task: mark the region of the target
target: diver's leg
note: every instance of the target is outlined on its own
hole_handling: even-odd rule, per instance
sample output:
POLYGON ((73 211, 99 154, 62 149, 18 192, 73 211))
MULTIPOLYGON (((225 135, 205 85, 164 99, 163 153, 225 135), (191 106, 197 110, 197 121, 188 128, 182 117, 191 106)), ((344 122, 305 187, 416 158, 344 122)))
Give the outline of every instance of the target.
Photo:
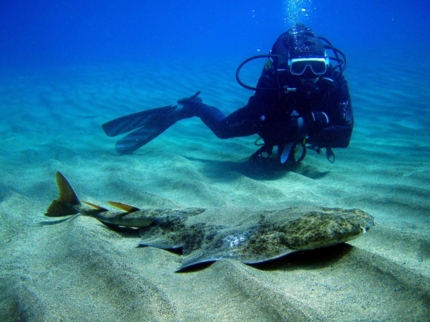
POLYGON ((204 104, 203 105, 196 114, 203 122, 206 126, 210 128, 215 135, 219 138, 224 139, 235 137, 247 136, 257 133, 257 128, 253 124, 249 122, 243 112, 244 112, 243 108, 236 111, 226 117, 218 108, 204 104))
POLYGON ((248 120, 248 114, 245 107, 238 110, 226 117, 222 111, 215 107, 204 104, 198 95, 199 91, 196 94, 188 98, 185 98, 178 101, 179 105, 179 109, 175 112, 177 120, 188 118, 195 116, 199 117, 207 127, 209 127, 216 136, 223 139, 234 137, 246 136, 254 134, 257 132, 256 126, 248 120))

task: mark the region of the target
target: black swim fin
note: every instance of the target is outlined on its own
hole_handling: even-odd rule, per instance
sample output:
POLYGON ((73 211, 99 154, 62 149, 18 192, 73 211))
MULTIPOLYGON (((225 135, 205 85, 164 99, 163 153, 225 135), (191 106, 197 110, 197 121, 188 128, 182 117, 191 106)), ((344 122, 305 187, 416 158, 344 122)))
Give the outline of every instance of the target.
POLYGON ((116 152, 121 155, 125 154, 129 154, 146 144, 162 133, 166 130, 176 122, 176 118, 167 118, 172 115, 168 114, 165 121, 157 124, 149 124, 145 125, 130 133, 118 141, 115 146, 116 152))
POLYGON ((152 140, 166 130, 180 119, 188 118, 195 115, 195 110, 202 105, 202 100, 198 97, 200 90, 190 97, 184 98, 179 100, 177 105, 171 105, 155 108, 140 112, 127 115, 110 121, 102 125, 103 130, 108 136, 112 137, 132 131, 133 131, 121 139, 116 144, 116 151, 120 154, 127 154, 131 153, 152 140))
POLYGON ((175 105, 167 105, 169 106, 160 107, 124 116, 110 121, 102 125, 103 130, 107 135, 112 137, 134 130, 116 143, 115 147, 118 154, 127 154, 131 153, 152 140, 171 126, 178 120, 175 111, 178 107, 175 105))
POLYGON ((160 125, 166 121, 166 116, 176 110, 177 106, 175 104, 166 106, 155 108, 135 113, 120 117, 103 124, 102 127, 104 131, 108 136, 113 137, 125 133, 143 126, 151 125, 160 124, 160 125))

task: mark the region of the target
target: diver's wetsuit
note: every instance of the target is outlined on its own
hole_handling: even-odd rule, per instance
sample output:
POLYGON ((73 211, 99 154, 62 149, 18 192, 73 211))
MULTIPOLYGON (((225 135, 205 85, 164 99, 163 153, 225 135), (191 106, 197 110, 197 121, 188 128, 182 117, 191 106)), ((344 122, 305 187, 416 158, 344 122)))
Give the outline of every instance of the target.
POLYGON ((307 142, 317 147, 346 148, 349 144, 353 127, 353 115, 348 87, 345 78, 335 72, 330 75, 322 75, 315 84, 311 82, 303 86, 299 79, 287 74, 279 76, 269 69, 263 72, 258 82, 256 91, 254 96, 250 97, 248 104, 226 117, 219 109, 204 104, 195 113, 211 129, 216 136, 222 139, 259 134, 269 146, 291 143, 303 139, 303 135, 298 133, 297 117, 303 117, 309 138, 307 142), (320 112, 325 112, 329 120, 328 124, 319 122, 315 115, 324 115, 320 112), (297 90, 288 91, 280 90, 279 84, 288 84, 288 88, 297 90))

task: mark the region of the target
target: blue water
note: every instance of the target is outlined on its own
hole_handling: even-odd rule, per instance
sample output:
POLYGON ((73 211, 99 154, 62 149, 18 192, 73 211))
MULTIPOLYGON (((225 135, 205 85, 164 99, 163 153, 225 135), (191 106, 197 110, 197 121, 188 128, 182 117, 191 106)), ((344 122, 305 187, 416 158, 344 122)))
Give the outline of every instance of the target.
POLYGON ((3 1, 0 5, 0 68, 7 69, 31 67, 83 65, 89 64, 154 61, 176 58, 205 61, 209 64, 214 59, 222 60, 253 54, 260 50, 266 53, 278 35, 285 30, 295 21, 302 21, 314 29, 316 33, 327 37, 344 50, 352 58, 356 52, 371 52, 377 61, 379 52, 412 50, 405 60, 410 61, 413 54, 430 51, 429 20, 430 6, 429 2, 400 0, 394 1, 346 1, 336 0, 328 2, 320 0, 272 1, 230 1, 226 0, 212 1, 96 1, 26 1, 13 1, 3 1))

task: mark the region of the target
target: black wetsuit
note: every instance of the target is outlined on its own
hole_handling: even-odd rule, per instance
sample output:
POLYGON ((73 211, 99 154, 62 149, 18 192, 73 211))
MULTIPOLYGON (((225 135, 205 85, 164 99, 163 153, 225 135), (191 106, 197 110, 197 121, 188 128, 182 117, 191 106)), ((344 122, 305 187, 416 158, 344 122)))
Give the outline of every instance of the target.
POLYGON ((248 104, 226 117, 219 109, 204 104, 199 110, 197 115, 214 133, 218 137, 223 139, 258 134, 264 139, 266 145, 270 146, 287 144, 303 139, 298 132, 297 117, 303 117, 307 130, 308 137, 307 142, 317 147, 346 148, 349 144, 353 127, 353 114, 347 82, 343 76, 335 73, 327 73, 319 78, 315 84, 311 82, 303 86, 298 78, 286 73, 282 74, 276 73, 270 69, 263 72, 258 82, 255 94, 249 99, 248 104), (314 115, 322 115, 323 111, 328 117, 329 123, 320 124, 314 115), (279 89, 287 84, 289 89, 297 89, 288 91, 279 89))

